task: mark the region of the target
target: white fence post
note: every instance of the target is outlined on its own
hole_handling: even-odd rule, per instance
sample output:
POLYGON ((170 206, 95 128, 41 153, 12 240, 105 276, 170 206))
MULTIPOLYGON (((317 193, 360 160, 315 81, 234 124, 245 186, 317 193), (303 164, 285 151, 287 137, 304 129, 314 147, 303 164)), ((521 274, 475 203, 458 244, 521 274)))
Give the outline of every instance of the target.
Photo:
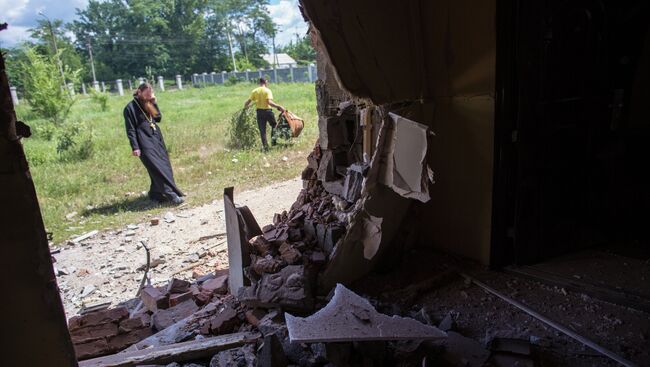
POLYGON ((10 87, 10 92, 13 104, 15 105, 19 105, 19 101, 17 93, 17 88, 13 86, 10 87))
POLYGON ((308 70, 309 80, 310 82, 314 82, 314 72, 313 67, 314 69, 314 64, 312 63, 308 65, 308 70))
POLYGON ((101 83, 101 90, 102 92, 106 92, 106 88, 105 83, 103 80, 101 83))
POLYGON ((290 66, 290 78, 291 82, 295 82, 294 73, 294 68, 292 64, 288 65, 290 66))
POLYGON ((250 69, 246 69, 245 74, 246 81, 247 81, 251 80, 249 78, 250 69))
POLYGON ((278 83, 277 70, 276 66, 274 64, 273 71, 274 75, 274 79, 273 81, 274 83, 278 83))
POLYGON ((73 96, 75 95, 74 84, 72 83, 68 83, 67 85, 70 95, 73 96))
POLYGON ((143 77, 139 77, 138 80, 138 86, 144 84, 144 79, 143 77))
POLYGON ((261 79, 263 77, 262 74, 262 70, 264 69, 260 68, 258 71, 258 77, 261 79))
POLYGON ((117 79, 116 82, 117 87, 119 96, 123 96, 124 94, 123 83, 122 79, 117 79))
POLYGON ((221 80, 222 84, 225 84, 226 78, 226 71, 222 71, 221 74, 221 80))
POLYGON ((181 75, 176 75, 176 84, 178 89, 181 90, 183 89, 182 83, 182 79, 181 75))
POLYGON ((158 76, 158 84, 161 91, 165 91, 164 82, 163 76, 158 76))
POLYGON ((202 80, 204 88, 206 86, 206 82, 207 72, 203 72, 202 75, 202 80))
POLYGON ((217 73, 213 71, 213 72, 210 73, 211 81, 212 84, 218 84, 216 83, 216 79, 215 77, 217 73))
POLYGON ((94 81, 93 83, 93 87, 98 94, 100 91, 100 86, 98 81, 94 81))
POLYGON ((85 83, 82 83, 81 86, 82 93, 84 96, 87 95, 87 91, 86 88, 85 83))

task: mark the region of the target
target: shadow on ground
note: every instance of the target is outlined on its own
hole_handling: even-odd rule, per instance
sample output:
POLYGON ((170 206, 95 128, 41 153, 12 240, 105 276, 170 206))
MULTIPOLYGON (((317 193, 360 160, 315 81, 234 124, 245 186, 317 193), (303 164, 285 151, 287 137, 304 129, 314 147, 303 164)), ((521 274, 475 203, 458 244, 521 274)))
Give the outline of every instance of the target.
POLYGON ((82 215, 87 216, 92 214, 111 215, 116 213, 129 211, 133 212, 142 211, 146 211, 151 209, 163 207, 172 205, 161 204, 151 200, 145 196, 140 196, 136 197, 126 198, 123 200, 85 210, 82 215))

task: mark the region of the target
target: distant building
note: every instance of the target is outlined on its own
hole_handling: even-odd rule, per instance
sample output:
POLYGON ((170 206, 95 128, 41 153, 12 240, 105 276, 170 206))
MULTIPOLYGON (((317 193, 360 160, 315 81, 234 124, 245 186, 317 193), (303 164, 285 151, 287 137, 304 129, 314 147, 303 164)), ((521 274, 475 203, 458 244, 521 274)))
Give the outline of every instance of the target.
POLYGON ((276 54, 269 54, 264 54, 260 56, 272 67, 277 63, 277 68, 282 68, 297 67, 297 62, 291 57, 285 53, 280 53, 276 54))

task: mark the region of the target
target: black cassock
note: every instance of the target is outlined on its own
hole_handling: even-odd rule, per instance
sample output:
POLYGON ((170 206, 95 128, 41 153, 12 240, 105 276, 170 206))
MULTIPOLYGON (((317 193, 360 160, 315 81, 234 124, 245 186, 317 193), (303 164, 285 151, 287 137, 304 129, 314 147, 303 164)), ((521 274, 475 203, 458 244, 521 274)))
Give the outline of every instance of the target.
POLYGON ((161 201, 169 200, 176 196, 185 196, 177 187, 174 180, 173 173, 167 150, 165 145, 163 136, 157 124, 162 118, 159 108, 155 105, 159 115, 153 117, 151 122, 148 121, 144 111, 144 107, 141 108, 137 100, 138 99, 134 99, 125 107, 124 112, 126 131, 132 150, 141 150, 140 159, 148 171, 151 181, 149 196, 152 200, 161 201))

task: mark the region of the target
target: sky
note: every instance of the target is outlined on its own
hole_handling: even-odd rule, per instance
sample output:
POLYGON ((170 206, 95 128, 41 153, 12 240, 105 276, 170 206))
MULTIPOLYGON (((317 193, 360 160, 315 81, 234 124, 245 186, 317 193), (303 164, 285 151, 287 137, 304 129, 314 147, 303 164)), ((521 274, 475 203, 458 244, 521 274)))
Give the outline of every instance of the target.
MULTIPOLYGON (((36 25, 36 20, 43 17, 38 12, 45 14, 50 19, 61 19, 65 22, 70 22, 76 18, 76 8, 84 8, 89 0, 0 0, 0 23, 6 22, 10 25, 8 29, 0 32, 0 47, 13 47, 21 42, 29 39, 28 29, 36 25)), ((278 25, 280 30, 276 40, 276 45, 284 45, 296 37, 296 33, 301 36, 305 34, 308 26, 304 22, 298 8, 298 0, 271 0, 268 7, 271 16, 278 25)))

